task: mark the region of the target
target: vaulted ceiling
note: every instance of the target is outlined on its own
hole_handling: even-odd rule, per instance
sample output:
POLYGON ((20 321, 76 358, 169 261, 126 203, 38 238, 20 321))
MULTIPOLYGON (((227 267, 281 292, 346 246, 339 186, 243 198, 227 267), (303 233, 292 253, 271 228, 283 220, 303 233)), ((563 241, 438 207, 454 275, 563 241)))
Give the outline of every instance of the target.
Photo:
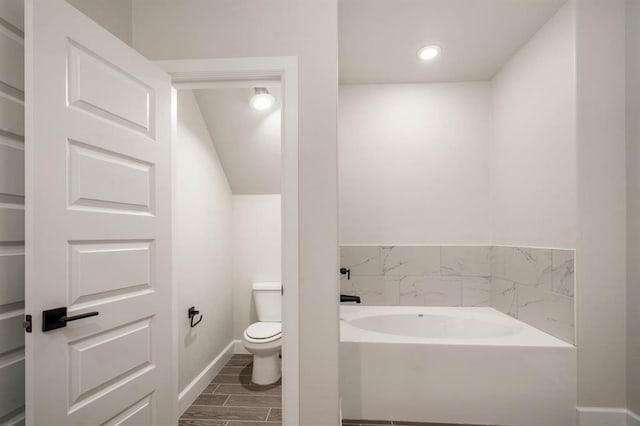
POLYGON ((235 88, 231 89, 216 89, 194 90, 200 109, 225 172, 233 194, 280 194, 281 142, 280 138, 281 128, 281 93, 279 88, 268 88, 276 99, 274 106, 268 111, 258 111, 251 108, 249 101, 253 93, 253 88, 235 88))

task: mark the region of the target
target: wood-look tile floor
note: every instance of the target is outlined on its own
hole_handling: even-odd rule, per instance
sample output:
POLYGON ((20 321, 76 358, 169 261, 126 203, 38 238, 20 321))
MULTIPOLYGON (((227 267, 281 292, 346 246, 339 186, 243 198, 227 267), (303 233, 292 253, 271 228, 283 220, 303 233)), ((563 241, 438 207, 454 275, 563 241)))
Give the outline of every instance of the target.
POLYGON ((479 425, 470 425, 442 423, 429 423, 421 422, 399 421, 391 421, 369 420, 343 420, 342 425, 345 426, 393 426, 397 425, 408 426, 481 426, 479 425))
POLYGON ((252 361, 252 355, 233 355, 233 357, 181 417, 178 426, 272 426, 281 425, 282 418, 281 385, 280 381, 274 385, 262 386, 251 383, 252 361))

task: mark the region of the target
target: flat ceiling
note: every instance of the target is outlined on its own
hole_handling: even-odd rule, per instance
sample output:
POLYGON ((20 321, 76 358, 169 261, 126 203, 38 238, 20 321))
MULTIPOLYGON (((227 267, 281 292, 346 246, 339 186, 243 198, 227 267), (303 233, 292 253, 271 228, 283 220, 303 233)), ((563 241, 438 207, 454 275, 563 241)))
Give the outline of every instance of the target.
POLYGON ((440 82, 489 80, 514 53, 527 42, 567 0, 339 0, 339 68, 341 84, 440 82), (442 47, 442 52, 438 59, 431 63, 421 63, 415 54, 422 46, 436 44, 442 47))
POLYGON ((275 105, 268 111, 256 111, 250 107, 249 100, 254 92, 252 88, 233 88, 229 89, 215 89, 193 90, 233 194, 278 194, 281 190, 281 88, 268 88, 276 100, 275 105))

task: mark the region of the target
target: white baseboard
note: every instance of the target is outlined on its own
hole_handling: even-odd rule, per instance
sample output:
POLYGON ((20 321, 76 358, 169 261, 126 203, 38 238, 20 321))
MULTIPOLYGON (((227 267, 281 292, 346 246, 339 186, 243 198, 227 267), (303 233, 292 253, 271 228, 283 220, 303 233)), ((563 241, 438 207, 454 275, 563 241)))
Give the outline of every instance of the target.
POLYGON ((640 416, 628 410, 621 408, 589 407, 577 407, 580 426, 640 426, 640 416))
POLYGON ((186 410, 204 390, 206 387, 220 371, 223 367, 232 357, 236 345, 236 341, 231 341, 189 384, 179 393, 178 398, 179 415, 182 415, 186 410))
POLYGON ((235 340, 234 341, 234 353, 237 354, 250 354, 245 348, 241 339, 237 339, 235 340))

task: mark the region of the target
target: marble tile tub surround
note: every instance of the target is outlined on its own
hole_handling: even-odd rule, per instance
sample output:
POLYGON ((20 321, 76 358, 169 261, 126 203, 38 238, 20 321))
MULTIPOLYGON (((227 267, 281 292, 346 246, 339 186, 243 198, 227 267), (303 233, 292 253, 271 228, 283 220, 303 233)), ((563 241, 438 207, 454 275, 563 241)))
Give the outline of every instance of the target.
POLYGON ((455 306, 491 306, 570 343, 574 343, 574 250, 501 246, 435 246, 431 245, 413 246, 395 246, 345 245, 340 248, 341 266, 351 270, 351 280, 341 277, 341 293, 360 296, 364 305, 455 306))
POLYGON ((341 266, 351 269, 351 281, 343 277, 341 281, 341 289, 343 293, 359 295, 364 305, 463 306, 488 306, 490 302, 490 264, 491 247, 487 246, 341 246, 341 266))

